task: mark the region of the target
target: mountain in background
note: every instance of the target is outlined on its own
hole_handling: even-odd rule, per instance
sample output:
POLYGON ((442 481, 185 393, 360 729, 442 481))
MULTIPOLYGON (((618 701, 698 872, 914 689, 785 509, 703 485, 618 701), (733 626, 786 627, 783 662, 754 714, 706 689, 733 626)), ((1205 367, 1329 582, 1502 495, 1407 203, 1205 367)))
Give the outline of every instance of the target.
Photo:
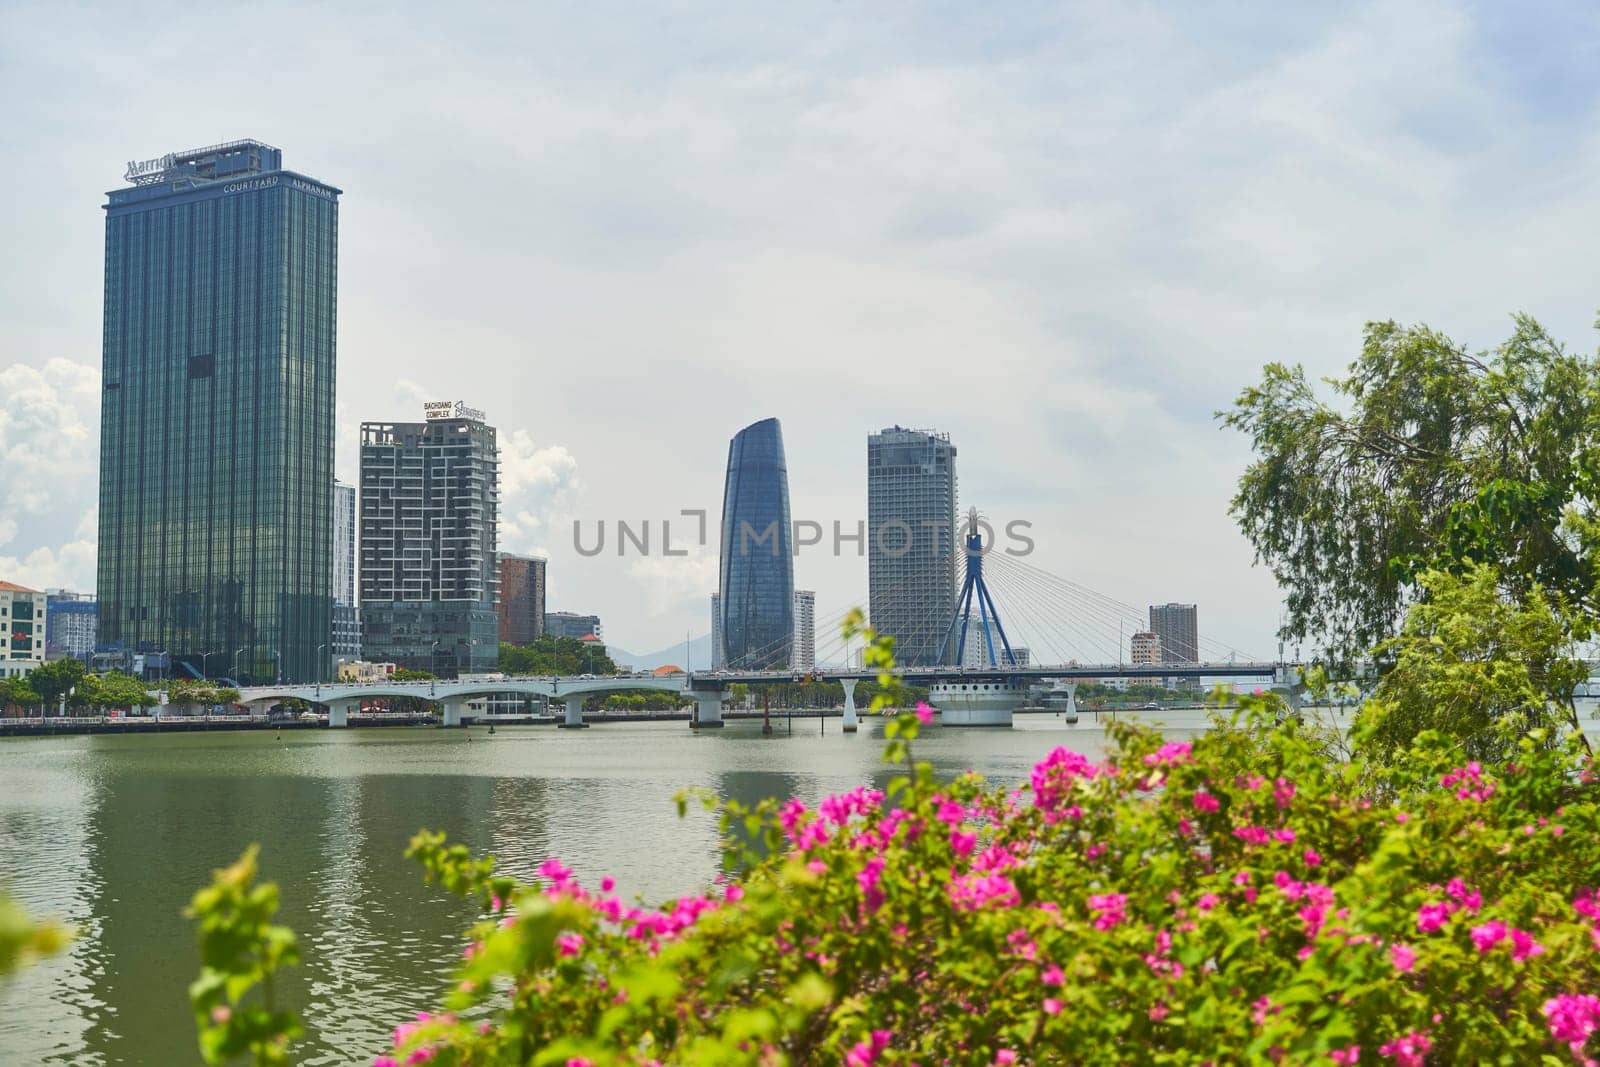
POLYGON ((615 663, 626 666, 634 670, 652 670, 661 666, 672 665, 703 671, 710 669, 712 644, 711 635, 708 633, 691 639, 686 648, 684 641, 655 652, 644 654, 636 654, 614 644, 607 643, 607 653, 615 663))

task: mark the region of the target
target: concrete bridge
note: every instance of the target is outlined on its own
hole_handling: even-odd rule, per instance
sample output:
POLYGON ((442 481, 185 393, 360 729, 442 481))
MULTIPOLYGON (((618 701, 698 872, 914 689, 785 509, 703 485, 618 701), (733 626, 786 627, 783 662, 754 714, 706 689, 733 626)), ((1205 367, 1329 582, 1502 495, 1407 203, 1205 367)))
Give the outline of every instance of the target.
POLYGON ((386 698, 416 698, 441 704, 445 726, 459 726, 468 700, 498 695, 536 695, 564 705, 565 717, 561 727, 583 728, 582 709, 584 698, 599 691, 642 690, 676 693, 692 699, 697 706, 696 725, 720 728, 723 685, 696 685, 692 674, 559 677, 542 676, 514 677, 485 681, 431 680, 427 681, 305 684, 240 688, 240 703, 261 711, 290 698, 328 707, 329 726, 347 727, 350 714, 358 711, 362 701, 386 698))
MULTIPOLYGON (((290 698, 327 707, 329 726, 344 727, 363 700, 406 697, 440 703, 445 726, 460 725, 468 700, 499 695, 536 695, 564 705, 563 728, 583 728, 583 698, 598 692, 644 690, 679 694, 695 703, 694 727, 715 728, 723 726, 722 705, 728 686, 739 683, 755 686, 811 680, 841 683, 844 691, 844 730, 856 731, 859 719, 853 692, 861 681, 876 678, 875 672, 856 669, 821 669, 808 674, 791 671, 718 671, 661 675, 645 674, 570 677, 512 676, 488 680, 440 680, 392 682, 300 684, 241 688, 241 702, 259 712, 290 698)), ((1217 677, 1262 679, 1265 687, 1296 694, 1298 667, 1263 662, 1169 665, 1071 665, 1004 668, 914 667, 896 672, 907 684, 927 686, 945 725, 1008 726, 1025 696, 1028 681, 1067 683, 1097 678, 1217 677)))

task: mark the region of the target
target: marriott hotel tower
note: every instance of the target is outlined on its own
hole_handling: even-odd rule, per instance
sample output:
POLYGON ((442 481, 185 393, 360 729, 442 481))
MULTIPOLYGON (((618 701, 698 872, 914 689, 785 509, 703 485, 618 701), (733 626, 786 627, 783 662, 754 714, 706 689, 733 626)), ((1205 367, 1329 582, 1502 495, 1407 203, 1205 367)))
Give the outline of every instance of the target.
POLYGON ((324 674, 330 640, 338 196, 342 190, 283 167, 281 150, 248 139, 127 164, 127 187, 108 192, 106 216, 98 579, 101 646, 170 654, 173 673, 230 677, 246 684, 313 680, 324 674))

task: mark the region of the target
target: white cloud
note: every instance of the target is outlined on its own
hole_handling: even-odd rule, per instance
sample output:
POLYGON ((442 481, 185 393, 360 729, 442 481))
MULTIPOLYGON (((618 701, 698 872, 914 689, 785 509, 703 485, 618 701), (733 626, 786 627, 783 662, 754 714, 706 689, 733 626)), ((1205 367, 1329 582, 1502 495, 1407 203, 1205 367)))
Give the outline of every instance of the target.
POLYGON ((96 562, 95 506, 98 481, 98 425, 99 373, 94 367, 57 357, 38 367, 18 362, 0 370, 0 474, 0 546, 10 551, 0 558, 0 577, 36 588, 58 585, 81 590, 94 589, 96 562))
POLYGON ((500 460, 500 546, 504 551, 550 555, 556 537, 564 536, 571 524, 582 488, 575 459, 565 447, 557 445, 539 447, 527 431, 519 429, 499 434, 500 460))
MULTIPOLYGON (((1305 362, 1313 376, 1337 372, 1355 353, 1363 320, 1426 321, 1478 347, 1498 341, 1509 310, 1528 309, 1575 348, 1589 348, 1600 126, 1591 54, 1600 16, 1583 4, 1519 12, 1511 35, 1492 6, 1427 0, 1320 8, 1063 5, 1039 10, 818 4, 637 18, 613 8, 492 7, 374 24, 362 11, 319 8, 316 41, 289 40, 296 18, 231 11, 207 19, 207 51, 168 21, 32 7, 0 36, 0 92, 14 100, 6 150, 61 177, 42 197, 31 165, 0 170, 0 193, 32 207, 0 224, 11 256, 0 287, 0 352, 91 352, 99 346, 100 194, 125 159, 236 134, 282 143, 290 165, 341 184, 339 470, 354 473, 354 428, 362 419, 417 418, 420 400, 460 398, 489 410, 503 447, 502 536, 507 549, 548 551, 559 606, 600 612, 622 646, 649 648, 704 628, 708 562, 589 560, 570 552, 570 519, 672 518, 684 507, 718 508, 728 437, 758 416, 783 418, 795 514, 854 522, 864 509, 864 434, 891 422, 949 428, 959 445, 962 503, 1037 519, 1038 564, 1130 602, 1195 597, 1224 639, 1270 647, 1279 601, 1224 509, 1247 451, 1209 419, 1271 359, 1305 362), (264 57, 290 57, 281 94, 223 98, 185 91, 264 57), (131 57, 143 74, 137 94, 121 85, 131 57)), ((66 434, 60 455, 29 457, 39 471, 0 483, 14 553, 70 543, 93 490, 93 459, 66 434)), ((862 599, 866 565, 850 554, 802 557, 796 579, 830 605, 862 599)), ((93 410, 93 380, 85 391, 57 380, 43 420, 71 431, 59 404, 93 410)))

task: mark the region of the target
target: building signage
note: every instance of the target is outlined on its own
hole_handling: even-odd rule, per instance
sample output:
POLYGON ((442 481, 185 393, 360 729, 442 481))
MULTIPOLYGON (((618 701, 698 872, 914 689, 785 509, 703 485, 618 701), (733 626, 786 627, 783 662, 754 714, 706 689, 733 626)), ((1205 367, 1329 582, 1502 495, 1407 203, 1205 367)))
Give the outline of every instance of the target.
POLYGON ((335 194, 321 186, 296 178, 290 178, 288 184, 293 188, 317 197, 331 201, 335 199, 335 194))
POLYGON ((223 187, 223 192, 228 195, 247 191, 258 190, 272 187, 278 185, 278 180, 276 176, 248 179, 230 183, 223 187))
POLYGON ((483 421, 486 415, 482 410, 470 407, 461 401, 436 401, 423 403, 425 419, 430 421, 449 418, 483 421))
POLYGON ((137 178, 162 172, 174 166, 176 162, 176 153, 169 153, 161 157, 140 161, 129 161, 125 177, 126 181, 135 181, 137 178))

